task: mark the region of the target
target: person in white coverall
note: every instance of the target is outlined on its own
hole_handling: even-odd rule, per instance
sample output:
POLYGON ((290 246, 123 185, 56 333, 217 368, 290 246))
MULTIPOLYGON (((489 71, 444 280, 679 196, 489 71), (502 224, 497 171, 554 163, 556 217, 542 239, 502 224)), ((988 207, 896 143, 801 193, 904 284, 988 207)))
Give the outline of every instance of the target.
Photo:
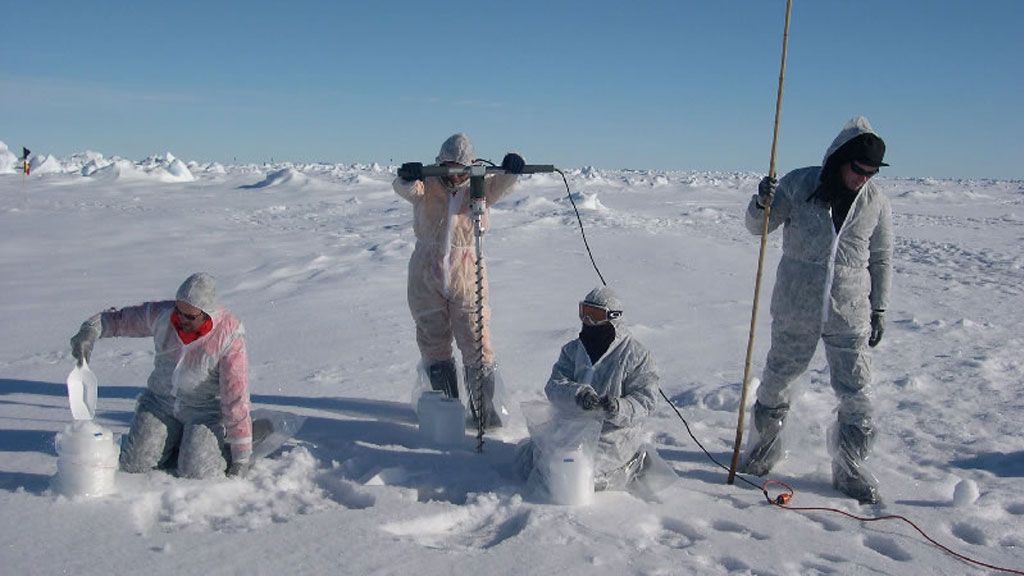
POLYGON ((647 453, 644 444, 644 422, 656 408, 659 378, 653 358, 647 349, 633 337, 624 324, 622 302, 611 288, 599 287, 591 291, 578 306, 582 328, 578 337, 563 346, 545 388, 546 396, 556 408, 571 411, 598 411, 603 421, 595 461, 595 490, 623 489, 645 469, 647 453))
MULTIPOLYGON (((468 175, 423 178, 420 164, 409 163, 402 166, 392 185, 396 193, 413 204, 416 245, 408 266, 408 303, 416 325, 417 342, 432 389, 444 391, 449 397, 458 397, 458 382, 452 347, 453 337, 461 353, 472 407, 480 407, 485 428, 496 428, 502 426, 502 416, 494 405, 495 359, 491 344, 489 324, 490 314, 486 269, 483 270, 482 298, 483 302, 482 329, 478 353, 475 332, 477 304, 475 234, 471 205, 468 175), (483 384, 483 400, 477 398, 476 381, 478 370, 483 384)), ((521 156, 511 152, 504 157, 501 167, 507 172, 487 176, 485 182, 486 206, 490 207, 510 192, 525 164, 521 156)), ((443 143, 436 160, 439 166, 468 167, 476 160, 471 142, 465 134, 452 135, 443 143)), ((489 210, 484 212, 483 223, 486 230, 489 210)))
POLYGON ((776 183, 766 176, 747 208, 746 225, 751 234, 761 235, 765 205, 771 204, 769 232, 783 226, 783 254, 779 264, 771 304, 771 345, 754 405, 748 447, 740 471, 763 476, 786 455, 780 437, 790 406, 793 382, 806 370, 820 340, 824 341, 832 388, 839 400, 837 424, 829 432, 834 487, 862 503, 880 502, 877 481, 866 465, 875 435, 870 401, 871 367, 868 349, 881 342, 891 283, 893 242, 890 200, 870 180, 884 164, 885 145, 864 117, 854 117, 843 128, 825 154, 823 165, 793 170, 776 183))
POLYGON ((154 366, 145 390, 139 397, 129 433, 121 439, 120 468, 126 472, 143 472, 154 469, 175 469, 180 477, 203 478, 219 475, 242 475, 248 470, 252 452, 252 429, 246 348, 243 325, 236 316, 217 304, 214 278, 206 273, 196 273, 187 278, 178 289, 175 300, 146 302, 140 305, 105 311, 86 320, 71 341, 72 353, 79 363, 89 361, 96 339, 116 337, 152 337, 154 342, 154 366))

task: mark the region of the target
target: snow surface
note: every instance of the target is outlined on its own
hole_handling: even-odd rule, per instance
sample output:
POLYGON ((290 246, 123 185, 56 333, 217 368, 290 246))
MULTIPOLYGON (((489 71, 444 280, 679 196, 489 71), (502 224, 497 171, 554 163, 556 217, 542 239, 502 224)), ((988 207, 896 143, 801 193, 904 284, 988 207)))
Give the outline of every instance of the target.
MULTIPOLYGON (((414 244, 410 205, 390 190, 394 167, 319 164, 225 165, 181 161, 168 154, 134 162, 90 152, 64 159, 39 154, 46 172, 0 175, 0 505, 0 571, 4 574, 488 574, 987 574, 942 552, 901 522, 861 523, 828 513, 798 513, 769 506, 757 489, 725 483, 726 474, 706 459, 664 402, 649 423, 653 441, 680 478, 653 503, 626 493, 600 493, 588 508, 555 507, 534 501, 509 469, 515 443, 527 434, 520 413, 476 455, 470 435, 462 449, 439 450, 420 440, 409 401, 418 355, 406 299, 406 266, 414 244), (72 367, 68 339, 86 317, 105 308, 170 297, 186 275, 202 269, 217 275, 222 299, 247 326, 254 406, 299 413, 308 419, 296 439, 242 480, 185 481, 159 472, 118 476, 118 493, 97 499, 57 497, 48 485, 57 465, 53 439, 70 419, 63 381, 72 367)), ((835 407, 821 350, 802 381, 789 432, 791 456, 772 474, 797 490, 793 505, 835 507, 857 514, 903 514, 958 552, 1004 567, 1024 569, 1024 366, 1021 331, 1024 276, 1024 181, 878 179, 896 211, 895 285, 887 332, 875 355, 879 440, 875 459, 885 507, 861 507, 832 490, 824 435, 835 407)), ((626 319, 660 364, 663 388, 719 462, 730 462, 759 243, 742 228, 743 210, 759 176, 735 173, 608 171, 590 167, 567 173, 599 266, 627 303, 626 319)), ((494 342, 513 404, 538 398, 561 345, 577 334, 576 302, 597 283, 558 175, 525 177, 514 194, 495 207, 484 245, 491 276, 494 342)), ((98 422, 124 434, 152 363, 152 343, 144 339, 101 340, 90 364, 100 379, 98 422)), ((771 238, 754 359, 758 376, 768 344, 768 304, 781 238, 771 238)), ((0 149, 0 169, 11 163, 0 149)))

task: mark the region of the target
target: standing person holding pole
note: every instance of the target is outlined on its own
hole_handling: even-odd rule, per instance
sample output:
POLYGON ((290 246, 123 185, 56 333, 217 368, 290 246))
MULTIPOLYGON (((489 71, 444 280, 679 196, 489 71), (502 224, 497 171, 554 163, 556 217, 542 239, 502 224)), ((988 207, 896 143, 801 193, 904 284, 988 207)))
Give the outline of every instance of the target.
POLYGON ((790 408, 792 383, 806 370, 820 340, 824 340, 832 387, 839 400, 837 423, 829 433, 834 488, 862 503, 879 503, 877 480, 865 467, 875 435, 869 395, 871 368, 868 347, 875 347, 882 338, 891 282, 892 220, 889 200, 870 180, 884 163, 885 145, 864 117, 851 118, 827 150, 822 165, 792 171, 777 182, 770 175, 762 180, 746 211, 746 227, 755 236, 783 226, 783 255, 779 264, 771 305, 772 322, 771 345, 753 409, 748 448, 740 471, 764 477, 785 454, 780 435, 790 408), (766 206, 771 211, 766 229, 763 225, 766 206))

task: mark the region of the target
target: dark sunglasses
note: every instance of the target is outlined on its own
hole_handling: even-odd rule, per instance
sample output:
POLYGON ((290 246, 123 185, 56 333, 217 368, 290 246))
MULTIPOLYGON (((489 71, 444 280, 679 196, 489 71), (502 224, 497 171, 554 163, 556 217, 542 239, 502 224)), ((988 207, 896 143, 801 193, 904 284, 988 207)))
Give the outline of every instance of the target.
POLYGON ((856 161, 850 161, 850 168, 855 174, 866 177, 871 177, 879 173, 879 169, 869 170, 863 168, 856 161))
POLYGON ((188 314, 184 312, 176 306, 175 309, 176 313, 182 318, 189 321, 194 321, 202 316, 203 312, 201 311, 196 314, 188 314))

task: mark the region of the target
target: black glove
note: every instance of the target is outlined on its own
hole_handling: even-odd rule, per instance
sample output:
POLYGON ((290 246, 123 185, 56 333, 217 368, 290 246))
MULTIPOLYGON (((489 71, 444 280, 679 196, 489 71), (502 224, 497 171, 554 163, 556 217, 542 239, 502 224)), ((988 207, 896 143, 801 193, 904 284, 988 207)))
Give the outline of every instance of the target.
POLYGON ((619 412, 619 399, 608 395, 599 399, 600 407, 606 412, 609 417, 614 417, 619 412))
POLYGON ((398 176, 404 180, 409 181, 422 180, 423 176, 422 172, 423 164, 419 162, 406 162, 408 163, 403 163, 397 172, 398 176))
POLYGON ((93 348, 93 341, 88 339, 82 340, 77 340, 73 337, 72 342, 72 355, 76 360, 76 364, 80 367, 89 362, 93 348))
POLYGON ((500 167, 508 173, 515 174, 521 174, 525 166, 525 161, 522 156, 513 152, 505 154, 500 167))
POLYGON ((868 343, 870 347, 874 347, 881 341, 884 331, 884 311, 873 311, 871 315, 871 332, 868 343))
POLYGON ((251 466, 251 460, 244 460, 246 461, 234 462, 231 463, 226 472, 227 476, 230 477, 244 478, 248 473, 251 466))
POLYGON ((575 399, 577 405, 583 410, 587 411, 596 409, 600 403, 600 399, 593 388, 589 386, 585 386, 576 394, 575 399))
POLYGON ((79 332, 74 335, 70 340, 72 356, 75 358, 79 367, 83 366, 83 362, 89 362, 95 341, 100 337, 100 323, 99 316, 97 315, 84 322, 81 326, 79 332))
POLYGON ((777 185, 777 180, 773 177, 769 176, 765 176, 760 182, 758 186, 758 193, 757 204, 763 208, 770 205, 772 202, 777 185))

